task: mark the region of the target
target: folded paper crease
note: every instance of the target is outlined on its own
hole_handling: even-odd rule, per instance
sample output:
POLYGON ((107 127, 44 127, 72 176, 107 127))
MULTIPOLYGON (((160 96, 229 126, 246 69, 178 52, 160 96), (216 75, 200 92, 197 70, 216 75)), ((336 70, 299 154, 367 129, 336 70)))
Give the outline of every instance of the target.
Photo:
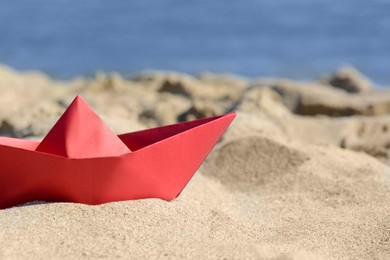
POLYGON ((129 149, 118 137, 99 117, 81 97, 77 96, 73 102, 38 146, 36 150, 69 158, 90 158, 102 156, 117 156, 129 152, 129 149))

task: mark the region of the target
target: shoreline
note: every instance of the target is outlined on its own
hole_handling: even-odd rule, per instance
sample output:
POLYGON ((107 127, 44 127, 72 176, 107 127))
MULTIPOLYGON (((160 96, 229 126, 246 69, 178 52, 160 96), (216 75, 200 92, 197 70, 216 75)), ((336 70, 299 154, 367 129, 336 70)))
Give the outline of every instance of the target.
MULTIPOLYGON (((17 69, 7 65, 0 63, 0 68, 6 70, 21 74, 40 74, 48 78, 53 81, 62 81, 67 82, 82 78, 88 80, 93 80, 99 75, 118 75, 123 78, 129 80, 133 80, 144 75, 157 74, 178 74, 187 75, 196 78, 200 78, 204 75, 211 75, 234 78, 250 81, 255 81, 271 79, 274 80, 289 80, 297 82, 304 82, 309 83, 318 81, 322 78, 331 76, 338 71, 344 68, 350 68, 359 72, 353 65, 346 64, 333 70, 320 72, 315 74, 311 74, 311 76, 298 76, 284 75, 280 74, 271 76, 267 74, 265 75, 254 75, 250 76, 227 71, 223 71, 201 70, 194 72, 176 70, 150 69, 136 70, 132 71, 127 69, 117 70, 110 70, 98 69, 85 73, 74 74, 66 76, 42 70, 34 69, 17 69)), ((377 90, 386 89, 390 87, 390 82, 382 81, 378 81, 374 78, 370 78, 370 79, 377 90)))

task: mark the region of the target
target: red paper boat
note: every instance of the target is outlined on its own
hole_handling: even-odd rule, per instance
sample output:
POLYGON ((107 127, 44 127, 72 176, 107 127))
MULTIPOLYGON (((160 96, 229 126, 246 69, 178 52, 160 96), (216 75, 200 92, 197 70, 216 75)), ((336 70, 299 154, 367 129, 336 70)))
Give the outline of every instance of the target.
POLYGON ((0 137, 0 208, 4 208, 35 200, 52 201, 63 201, 90 204, 98 204, 116 201, 147 198, 160 198, 166 200, 171 200, 177 197, 235 117, 234 113, 129 133, 117 136, 110 130, 81 97, 77 96, 69 107, 47 135, 41 142, 28 140, 0 137))

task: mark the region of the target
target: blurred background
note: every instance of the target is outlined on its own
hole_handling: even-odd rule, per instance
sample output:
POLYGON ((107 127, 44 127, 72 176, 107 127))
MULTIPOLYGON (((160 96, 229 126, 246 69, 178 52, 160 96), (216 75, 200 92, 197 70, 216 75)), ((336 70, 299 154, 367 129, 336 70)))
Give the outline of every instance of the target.
POLYGON ((248 0, 234 1, 212 0, 183 1, 177 0, 154 1, 136 0, 131 1, 73 0, 51 1, 45 0, 0 1, 0 62, 19 70, 41 70, 56 78, 67 78, 79 75, 92 75, 98 70, 117 71, 126 75, 146 70, 172 70, 196 74, 204 71, 239 74, 250 78, 266 76, 300 79, 313 79, 324 73, 332 71, 343 65, 352 65, 381 85, 390 84, 390 15, 390 1, 382 0, 361 1, 357 0, 330 1, 326 0, 303 0, 287 1, 266 0, 260 1, 248 0))

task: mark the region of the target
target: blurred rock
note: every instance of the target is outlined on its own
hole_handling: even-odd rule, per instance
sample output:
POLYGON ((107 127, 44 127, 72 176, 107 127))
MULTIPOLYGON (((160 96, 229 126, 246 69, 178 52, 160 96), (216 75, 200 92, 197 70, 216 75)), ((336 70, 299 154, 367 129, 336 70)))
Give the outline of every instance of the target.
POLYGON ((209 102, 199 101, 195 101, 189 109, 183 113, 178 115, 177 119, 180 122, 198 119, 202 118, 215 116, 223 114, 223 111, 221 107, 213 103, 209 102))
POLYGON ((327 87, 323 85, 310 83, 298 83, 285 80, 275 81, 271 83, 271 88, 281 95, 286 106, 293 112, 300 115, 317 115, 340 116, 349 116, 359 114, 363 114, 364 109, 357 100, 347 95, 348 94, 341 90, 333 89, 327 87))
POLYGON ((14 137, 18 136, 18 132, 17 134, 16 132, 13 125, 6 119, 5 119, 0 122, 0 134, 1 136, 14 137))
POLYGON ((381 115, 390 113, 390 91, 374 92, 367 92, 360 94, 351 95, 340 89, 330 88, 325 85, 321 84, 302 82, 295 82, 287 80, 274 80, 272 81, 264 81, 256 82, 253 86, 270 86, 270 88, 276 91, 282 98, 284 103, 293 113, 306 116, 325 115, 334 117, 360 115, 381 115))
POLYGON ((284 105, 283 100, 279 94, 275 91, 269 88, 263 87, 255 87, 250 89, 246 92, 237 106, 234 110, 241 112, 254 113, 264 113, 271 116, 276 117, 282 117, 290 114, 290 112, 286 106, 284 105))
POLYGON ((189 99, 179 96, 167 93, 162 93, 157 95, 152 102, 143 102, 141 106, 142 110, 139 115, 139 120, 146 125, 151 127, 164 125, 176 123, 178 115, 189 109, 191 103, 189 99))
POLYGON ((2 119, 0 122, 0 135, 22 138, 22 137, 37 136, 41 136, 45 134, 49 131, 63 111, 64 110, 58 103, 53 100, 47 100, 43 101, 37 102, 35 104, 30 106, 29 109, 25 109, 23 105, 16 108, 10 113, 5 113, 1 115, 2 119))
POLYGON ((186 96, 188 97, 190 95, 188 91, 184 87, 182 82, 172 82, 171 80, 167 79, 162 84, 160 90, 159 88, 159 92, 167 92, 172 94, 176 94, 186 96))
POLYGON ((249 86, 249 80, 243 78, 238 76, 225 74, 202 73, 198 76, 199 80, 215 88, 217 92, 220 92, 218 96, 221 100, 239 101, 242 96, 249 86))
POLYGON ((324 84, 328 84, 336 88, 342 89, 350 93, 356 93, 373 91, 374 87, 371 81, 356 69, 352 67, 343 67, 331 75, 324 77, 319 81, 324 84))
MULTIPOLYGON (((385 162, 390 162, 390 117, 388 116, 376 117, 378 118, 363 117, 350 122, 349 123, 349 132, 344 132, 344 135, 340 142, 340 147, 347 149, 364 152, 373 156, 385 162)), ((345 129, 347 127, 342 127, 345 129)))
POLYGON ((235 81, 226 77, 218 76, 213 77, 209 75, 207 76, 203 75, 199 79, 188 75, 176 73, 155 73, 157 74, 150 75, 150 74, 138 77, 136 80, 148 86, 154 86, 155 90, 161 93, 167 93, 184 96, 193 100, 211 100, 214 102, 219 102, 226 107, 228 102, 239 101, 248 84, 246 81, 237 80, 235 81), (222 77, 220 81, 218 80, 222 77))

